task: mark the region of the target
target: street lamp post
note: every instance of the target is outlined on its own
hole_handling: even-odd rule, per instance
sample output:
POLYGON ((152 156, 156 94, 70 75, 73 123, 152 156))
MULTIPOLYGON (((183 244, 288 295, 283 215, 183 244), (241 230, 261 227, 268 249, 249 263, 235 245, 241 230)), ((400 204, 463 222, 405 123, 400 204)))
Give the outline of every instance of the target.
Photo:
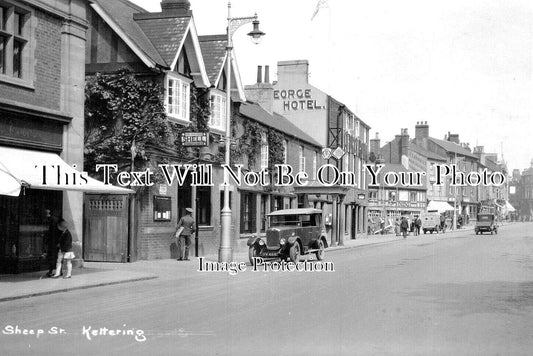
MULTIPOLYGON (((253 23, 253 30, 248 34, 257 45, 264 33, 259 30, 259 23, 257 14, 250 17, 231 17, 231 2, 228 2, 227 34, 226 61, 226 121, 225 144, 225 162, 226 166, 230 166, 231 124, 231 85, 232 53, 233 45, 232 38, 234 33, 242 26, 249 23, 253 23)), ((219 262, 232 262, 231 232, 231 215, 229 183, 229 175, 227 170, 224 170, 224 181, 223 208, 221 212, 221 237, 218 258, 219 262)))

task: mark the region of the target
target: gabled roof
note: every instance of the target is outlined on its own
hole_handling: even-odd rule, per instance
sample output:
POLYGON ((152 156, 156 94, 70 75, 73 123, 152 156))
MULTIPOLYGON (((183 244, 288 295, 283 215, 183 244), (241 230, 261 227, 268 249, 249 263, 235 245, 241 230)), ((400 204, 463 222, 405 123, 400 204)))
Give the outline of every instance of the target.
MULTIPOLYGON (((218 85, 226 64, 227 54, 227 35, 221 34, 217 35, 207 35, 198 37, 208 77, 212 86, 216 88, 218 85)), ((235 54, 233 49, 232 72, 232 89, 237 89, 239 96, 239 100, 246 103, 246 99, 235 54)))
POLYGON ((133 19, 133 15, 137 13, 148 13, 144 9, 128 1, 122 0, 91 0, 91 6, 98 14, 136 54, 147 66, 152 67, 158 66, 165 67, 169 66, 161 56, 150 40, 139 26, 133 19))
POLYGON ((245 102, 240 107, 240 113, 245 116, 259 122, 264 125, 277 130, 287 135, 321 148, 321 145, 316 141, 293 124, 286 118, 276 113, 271 114, 266 111, 258 104, 250 102, 245 102))
POLYGON ((183 48, 187 47, 192 70, 194 66, 193 76, 198 83, 207 87, 210 85, 208 76, 206 72, 194 20, 191 15, 172 12, 151 13, 127 0, 90 0, 92 7, 98 14, 134 52, 149 68, 160 67, 170 70, 174 67, 183 48), (193 50, 196 57, 190 57, 193 50))
POLYGON ((437 139, 430 137, 427 139, 430 140, 436 144, 440 146, 447 151, 455 154, 455 153, 460 155, 477 159, 477 156, 476 156, 472 153, 456 143, 448 141, 437 139))
POLYGON ((420 154, 421 155, 429 159, 446 162, 448 158, 439 155, 411 142, 410 144, 409 142, 409 149, 420 154))
POLYGON ((206 69, 211 85, 217 86, 220 77, 222 72, 226 57, 227 38, 226 35, 211 35, 207 36, 199 36, 200 44, 206 67, 206 69))
POLYGON ((146 15, 138 15, 134 17, 135 21, 150 40, 168 66, 171 66, 182 44, 187 33, 188 28, 192 18, 188 16, 182 17, 177 17, 155 18, 148 14, 146 15))

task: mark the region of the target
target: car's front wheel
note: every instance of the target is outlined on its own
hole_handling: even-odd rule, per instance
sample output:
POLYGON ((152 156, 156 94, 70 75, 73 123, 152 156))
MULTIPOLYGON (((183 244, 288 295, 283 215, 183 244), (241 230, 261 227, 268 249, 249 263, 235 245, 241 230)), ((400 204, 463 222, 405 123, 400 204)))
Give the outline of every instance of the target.
POLYGON ((291 247, 289 251, 289 255, 292 262, 297 263, 299 262, 300 258, 301 251, 300 250, 300 246, 298 242, 295 242, 291 247))
POLYGON ((248 252, 250 264, 253 265, 254 263, 254 257, 257 257, 258 255, 258 250, 256 246, 254 245, 249 247, 249 251, 248 252))
POLYGON ((322 239, 318 241, 318 250, 316 253, 316 259, 320 261, 324 259, 324 243, 322 239))

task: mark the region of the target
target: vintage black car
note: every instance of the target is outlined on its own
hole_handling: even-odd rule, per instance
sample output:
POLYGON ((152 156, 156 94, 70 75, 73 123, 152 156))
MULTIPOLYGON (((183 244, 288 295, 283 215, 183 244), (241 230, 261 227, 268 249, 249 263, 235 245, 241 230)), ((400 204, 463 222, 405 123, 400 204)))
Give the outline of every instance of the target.
POLYGON ((305 208, 303 209, 294 209, 278 210, 267 215, 267 224, 266 239, 261 238, 256 236, 252 236, 247 243, 249 247, 249 258, 252 265, 254 257, 260 257, 266 259, 289 259, 293 262, 297 263, 302 255, 314 253, 319 261, 324 258, 324 249, 327 248, 326 230, 322 220, 322 211, 317 209, 305 208))
POLYGON ((477 221, 475 227, 475 231, 476 235, 479 234, 483 234, 483 232, 490 232, 490 234, 497 234, 498 232, 498 226, 494 214, 478 214, 477 219, 477 221))

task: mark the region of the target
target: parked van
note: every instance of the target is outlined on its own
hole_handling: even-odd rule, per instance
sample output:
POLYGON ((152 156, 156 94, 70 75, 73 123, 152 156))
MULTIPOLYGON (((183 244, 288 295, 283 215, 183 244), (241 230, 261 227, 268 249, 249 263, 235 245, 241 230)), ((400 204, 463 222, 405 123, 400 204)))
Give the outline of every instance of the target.
POLYGON ((438 233, 440 229, 440 214, 436 212, 432 212, 430 213, 421 213, 420 218, 422 223, 421 228, 425 235, 429 230, 432 234, 434 232, 438 233))

